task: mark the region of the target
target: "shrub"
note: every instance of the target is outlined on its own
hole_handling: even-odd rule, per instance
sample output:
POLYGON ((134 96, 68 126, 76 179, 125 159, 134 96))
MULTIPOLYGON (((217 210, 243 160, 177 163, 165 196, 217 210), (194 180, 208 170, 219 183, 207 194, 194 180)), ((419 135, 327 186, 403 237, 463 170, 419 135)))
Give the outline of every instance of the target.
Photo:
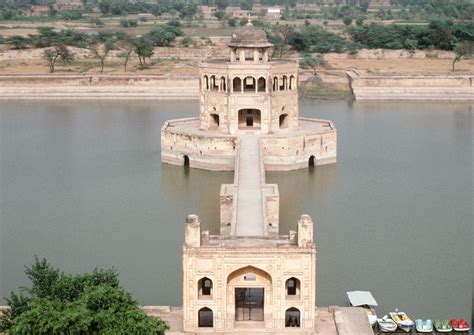
POLYGON ((0 330, 12 334, 31 334, 33 329, 35 334, 163 334, 168 327, 161 319, 148 316, 140 309, 137 301, 120 287, 117 272, 113 269, 95 269, 90 273, 75 275, 65 273, 51 266, 45 259, 41 260, 35 257, 35 262, 24 271, 32 283, 32 287, 26 289, 27 295, 13 293, 6 299, 10 308, 0 317, 0 330))

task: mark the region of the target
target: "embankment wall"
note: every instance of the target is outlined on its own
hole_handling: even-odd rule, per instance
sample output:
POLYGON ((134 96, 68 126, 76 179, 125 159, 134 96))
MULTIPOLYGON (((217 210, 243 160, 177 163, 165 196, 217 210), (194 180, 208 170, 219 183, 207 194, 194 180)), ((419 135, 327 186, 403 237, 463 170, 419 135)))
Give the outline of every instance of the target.
POLYGON ((0 100, 18 99, 27 100, 47 99, 51 100, 60 99, 126 99, 165 99, 194 100, 199 99, 199 83, 196 76, 167 76, 145 75, 106 75, 0 75, 0 100))
POLYGON ((352 91, 356 100, 429 100, 464 101, 474 100, 474 75, 418 75, 414 76, 406 75, 373 75, 360 71, 354 71, 347 72, 349 78, 352 91))

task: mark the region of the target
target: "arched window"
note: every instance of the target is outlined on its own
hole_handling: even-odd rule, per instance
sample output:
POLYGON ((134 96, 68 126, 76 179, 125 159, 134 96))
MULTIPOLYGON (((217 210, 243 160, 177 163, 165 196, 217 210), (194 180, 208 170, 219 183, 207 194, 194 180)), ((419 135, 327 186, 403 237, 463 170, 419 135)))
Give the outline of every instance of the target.
POLYGON ((207 75, 205 75, 203 79, 204 83, 203 81, 203 90, 207 90, 205 91, 209 90, 209 79, 207 75))
POLYGON ((315 156, 313 155, 312 154, 309 158, 308 162, 308 166, 310 167, 314 167, 316 162, 315 156))
POLYGON ((292 307, 288 309, 287 309, 285 313, 285 327, 300 327, 300 311, 296 308, 292 307))
POLYGON ((284 75, 282 78, 282 80, 280 84, 280 91, 288 89, 287 88, 287 76, 284 75))
POLYGON ((211 91, 218 91, 219 88, 217 80, 215 75, 213 75, 210 77, 211 91))
POLYGON ((220 91, 222 92, 226 92, 226 79, 223 75, 220 79, 220 91))
POLYGON ((249 77, 245 77, 244 82, 244 92, 256 92, 256 83, 255 78, 248 76, 249 77))
POLYGON ((241 92, 242 86, 241 79, 239 77, 235 77, 233 80, 233 92, 241 92))
POLYGON ((204 277, 198 281, 198 294, 199 298, 204 297, 211 297, 212 295, 213 285, 212 280, 206 277, 204 277))
POLYGON ((201 327, 213 327, 213 312, 210 308, 204 307, 205 308, 201 308, 198 312, 198 326, 201 327))
POLYGON ((273 79, 273 88, 272 86, 273 91, 277 91, 278 89, 278 77, 275 76, 273 79))
POLYGON ((258 92, 265 92, 266 90, 266 82, 265 78, 261 77, 258 80, 258 92))
POLYGON ((292 277, 287 280, 285 285, 286 289, 286 295, 289 296, 299 296, 300 294, 300 281, 296 278, 292 277))
POLYGON ((286 114, 281 114, 279 118, 279 127, 283 129, 284 128, 288 128, 288 114, 284 113, 286 114))
POLYGON ((211 113, 209 119, 209 128, 214 129, 218 128, 220 124, 219 114, 211 113))
POLYGON ((295 76, 291 75, 290 78, 290 84, 289 89, 291 90, 295 90, 296 88, 296 80, 295 76))

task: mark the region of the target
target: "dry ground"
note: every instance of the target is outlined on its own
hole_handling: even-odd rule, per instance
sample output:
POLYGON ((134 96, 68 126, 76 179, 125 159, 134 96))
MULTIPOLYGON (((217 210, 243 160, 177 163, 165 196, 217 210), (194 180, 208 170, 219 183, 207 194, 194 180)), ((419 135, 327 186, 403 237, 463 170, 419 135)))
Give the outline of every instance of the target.
MULTIPOLYGON (((379 73, 419 74, 452 74, 452 59, 328 59, 327 62, 328 68, 332 69, 351 70, 349 69, 367 70, 368 72, 379 73)), ((455 64, 456 69, 455 73, 474 73, 474 64, 473 60, 464 60, 455 64)))

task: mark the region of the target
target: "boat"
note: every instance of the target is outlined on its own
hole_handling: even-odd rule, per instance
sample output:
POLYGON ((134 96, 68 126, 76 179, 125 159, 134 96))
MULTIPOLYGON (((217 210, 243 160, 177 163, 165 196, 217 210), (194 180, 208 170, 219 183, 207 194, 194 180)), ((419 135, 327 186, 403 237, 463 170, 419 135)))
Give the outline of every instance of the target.
POLYGON ((367 314, 368 320, 370 325, 373 326, 377 323, 377 316, 374 307, 378 305, 376 301, 372 295, 370 291, 349 291, 351 292, 346 292, 351 306, 363 308, 367 314))
POLYGON ((417 319, 415 322, 416 331, 422 333, 428 332, 432 332, 433 330, 433 324, 432 320, 428 319, 428 320, 417 319))
POLYGON ((390 316, 400 329, 408 333, 412 331, 415 325, 413 321, 409 318, 405 312, 401 312, 397 310, 394 312, 389 312, 390 316))
POLYGON ((382 318, 377 319, 377 323, 381 332, 395 332, 397 328, 397 324, 390 318, 386 315, 382 318))
POLYGON ((461 332, 466 332, 470 330, 470 328, 468 324, 465 319, 457 320, 454 319, 450 321, 451 325, 454 330, 454 331, 461 332))
POLYGON ((437 332, 441 333, 445 333, 450 332, 453 330, 449 320, 434 320, 434 327, 437 332))

